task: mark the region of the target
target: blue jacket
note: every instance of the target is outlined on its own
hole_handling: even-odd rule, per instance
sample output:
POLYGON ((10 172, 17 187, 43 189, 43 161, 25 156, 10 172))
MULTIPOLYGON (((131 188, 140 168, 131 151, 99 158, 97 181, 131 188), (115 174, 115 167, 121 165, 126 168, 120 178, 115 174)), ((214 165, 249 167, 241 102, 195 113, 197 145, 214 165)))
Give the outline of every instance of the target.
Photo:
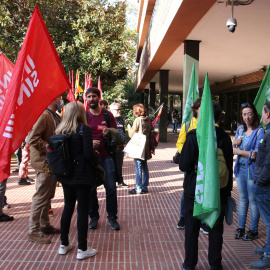
MULTIPOLYGON (((253 130, 249 138, 245 151, 256 150, 258 150, 258 146, 260 141, 264 136, 265 131, 264 130, 262 126, 260 125, 257 129, 253 130)), ((248 180, 254 180, 255 178, 255 162, 252 162, 248 167, 248 161, 249 163, 248 157, 245 162, 246 170, 246 176, 248 180)), ((240 166, 239 161, 239 155, 237 155, 237 156, 234 169, 235 178, 239 176, 239 170, 240 166)), ((235 138, 236 139, 243 134, 244 130, 244 128, 242 124, 241 126, 239 126, 236 133, 235 138)), ((240 150, 244 150, 242 143, 239 147, 240 150)))

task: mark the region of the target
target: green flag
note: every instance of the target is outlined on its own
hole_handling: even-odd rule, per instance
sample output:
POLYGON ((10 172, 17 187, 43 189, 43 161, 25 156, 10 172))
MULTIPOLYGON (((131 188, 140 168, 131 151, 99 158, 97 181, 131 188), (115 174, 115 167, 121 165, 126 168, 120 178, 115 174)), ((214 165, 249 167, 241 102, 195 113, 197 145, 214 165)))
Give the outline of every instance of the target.
POLYGON ((186 103, 184 113, 182 121, 182 125, 187 122, 191 120, 192 116, 192 111, 191 107, 196 100, 197 99, 199 98, 199 92, 197 80, 195 72, 195 65, 193 61, 193 64, 191 76, 189 88, 186 103))
POLYGON ((204 221, 209 227, 213 227, 220 213, 220 192, 219 169, 217 150, 217 143, 213 110, 209 81, 208 80, 208 72, 206 75, 199 116, 197 127, 197 138, 199 150, 198 166, 197 173, 194 207, 193 216, 204 221))
POLYGON ((270 72, 269 74, 270 65, 269 65, 265 75, 258 92, 255 99, 254 104, 254 105, 256 108, 259 115, 261 115, 263 107, 265 103, 270 101, 270 72))

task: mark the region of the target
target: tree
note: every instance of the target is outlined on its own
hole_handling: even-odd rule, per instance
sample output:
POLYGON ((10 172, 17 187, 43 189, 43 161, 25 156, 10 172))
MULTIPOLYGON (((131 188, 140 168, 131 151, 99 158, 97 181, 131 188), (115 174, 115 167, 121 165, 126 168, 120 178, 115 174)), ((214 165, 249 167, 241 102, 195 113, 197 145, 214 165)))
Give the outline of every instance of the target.
POLYGON ((69 0, 65 1, 49 0, 51 1, 33 0, 15 0, 11 1, 7 0, 2 0, 0 6, 0 48, 14 63, 16 60, 26 33, 27 28, 36 3, 39 7, 50 34, 54 42, 56 48, 64 41, 71 43, 75 32, 72 32, 71 24, 78 16, 78 8, 79 6, 77 2, 69 0))
MULTIPOLYGON (((126 17, 125 18, 126 4, 126 0, 111 3, 107 0, 92 0, 88 1, 80 0, 11 0, 2 0, 0 6, 0 49, 15 63, 17 57, 24 38, 31 15, 36 3, 38 5, 49 32, 65 69, 68 74, 68 70, 80 70, 82 75, 89 71, 93 74, 93 83, 99 74, 102 80, 102 86, 103 90, 112 89, 115 85, 116 81, 126 79, 128 69, 131 65, 126 56, 135 49, 131 46, 135 46, 130 41, 130 36, 125 29, 126 17)), ((82 86, 85 76, 80 76, 82 86)))

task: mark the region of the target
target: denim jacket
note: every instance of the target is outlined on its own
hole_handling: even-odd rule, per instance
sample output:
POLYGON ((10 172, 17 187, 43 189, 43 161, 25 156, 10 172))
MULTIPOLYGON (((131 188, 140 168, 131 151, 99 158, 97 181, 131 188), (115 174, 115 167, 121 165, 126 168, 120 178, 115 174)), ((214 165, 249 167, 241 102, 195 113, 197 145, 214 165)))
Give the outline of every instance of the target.
MULTIPOLYGON (((240 150, 250 151, 251 150, 258 150, 258 146, 260 141, 264 136, 265 131, 261 125, 260 124, 258 128, 254 130, 253 130, 250 136, 247 144, 245 149, 243 149, 242 143, 239 147, 240 150)), ((255 162, 253 162, 248 166, 249 159, 247 158, 245 162, 246 170, 246 176, 248 180, 254 180, 255 178, 255 162)), ((237 156, 234 169, 235 178, 239 176, 239 170, 240 166, 239 161, 239 155, 237 155, 237 156)), ((242 124, 241 126, 239 126, 236 133, 235 138, 236 139, 243 134, 244 130, 244 128, 242 124)))

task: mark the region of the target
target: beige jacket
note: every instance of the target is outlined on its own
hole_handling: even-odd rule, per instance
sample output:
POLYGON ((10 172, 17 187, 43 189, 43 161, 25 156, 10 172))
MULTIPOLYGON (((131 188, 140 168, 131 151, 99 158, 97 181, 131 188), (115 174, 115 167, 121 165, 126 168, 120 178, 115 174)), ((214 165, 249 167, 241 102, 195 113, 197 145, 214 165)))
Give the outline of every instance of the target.
POLYGON ((144 117, 145 116, 139 116, 141 117, 137 117, 133 123, 133 124, 132 128, 128 130, 129 136, 131 139, 134 134, 135 133, 139 133, 140 123, 140 118, 142 121, 142 132, 145 136, 146 134, 145 156, 145 160, 148 160, 152 158, 152 155, 150 151, 150 147, 149 145, 151 126, 151 121, 149 117, 148 116, 144 117))
POLYGON ((56 127, 60 122, 60 117, 55 114, 50 110, 46 109, 38 119, 29 133, 28 138, 30 146, 30 155, 31 165, 36 172, 45 172, 45 168, 47 163, 46 160, 46 146, 51 136, 55 134, 56 127))

